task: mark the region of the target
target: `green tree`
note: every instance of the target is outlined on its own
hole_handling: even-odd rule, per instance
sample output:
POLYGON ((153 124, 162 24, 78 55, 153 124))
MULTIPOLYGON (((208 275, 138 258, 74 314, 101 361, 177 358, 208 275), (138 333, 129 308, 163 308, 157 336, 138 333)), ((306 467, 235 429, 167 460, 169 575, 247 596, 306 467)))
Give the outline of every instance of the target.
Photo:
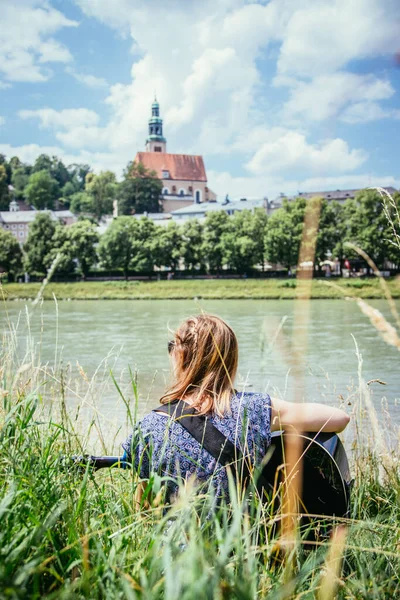
POLYGON ((268 222, 268 218, 264 208, 257 208, 252 213, 251 218, 245 215, 243 222, 243 230, 248 236, 252 237, 256 244, 255 249, 255 264, 261 265, 263 271, 266 258, 266 249, 265 238, 268 222))
POLYGON ((161 207, 160 198, 162 190, 162 183, 155 172, 147 169, 142 163, 130 162, 127 167, 124 173, 124 180, 119 184, 118 193, 118 209, 120 214, 129 214, 149 212, 161 212, 161 207))
POLYGON ((34 173, 42 171, 46 171, 51 174, 52 170, 53 162, 49 156, 45 154, 40 154, 37 158, 34 163, 32 169, 32 173, 34 173))
POLYGON ((390 227, 390 234, 389 232, 387 241, 388 245, 387 250, 387 259, 393 263, 398 267, 400 266, 400 220, 399 216, 400 212, 400 192, 395 192, 392 196, 392 202, 386 197, 384 197, 384 201, 387 211, 387 220, 390 227))
POLYGON ((55 273, 69 274, 75 271, 75 265, 72 248, 72 245, 68 235, 68 227, 60 223, 56 223, 54 233, 52 237, 50 252, 48 261, 49 265, 58 257, 58 260, 55 273))
POLYGON ((159 226, 159 230, 156 240, 156 245, 155 264, 160 267, 165 266, 176 272, 178 268, 180 259, 182 258, 182 231, 175 221, 170 221, 166 227, 159 226))
POLYGON ((8 191, 7 172, 5 166, 2 164, 0 164, 0 210, 8 210, 10 200, 9 189, 8 191))
POLYGON ((324 199, 321 204, 321 210, 319 227, 319 231, 317 239, 316 252, 316 261, 321 262, 331 253, 333 258, 337 257, 342 265, 345 255, 344 241, 345 233, 344 206, 336 202, 328 202, 324 199))
POLYGON ((69 181, 62 187, 61 192, 61 198, 65 206, 69 207, 71 203, 72 197, 77 193, 79 193, 79 189, 75 182, 69 181))
POLYGON ((7 272, 9 280, 13 280, 22 268, 22 252, 17 240, 11 232, 0 229, 0 272, 7 272))
POLYGON ((9 163, 12 170, 13 171, 22 166, 23 166, 19 158, 15 156, 14 156, 10 159, 9 163))
POLYGON ((226 230, 222 235, 221 241, 223 246, 223 263, 234 269, 239 273, 245 273, 252 268, 256 261, 256 241, 244 232, 242 226, 243 212, 238 212, 228 221, 228 225, 226 230))
POLYGON ((182 256, 186 269, 192 270, 198 267, 203 268, 206 264, 203 248, 203 225, 196 219, 190 219, 183 224, 182 231, 182 256))
POLYGON ((27 240, 24 246, 24 251, 25 255, 24 260, 26 271, 32 274, 37 273, 41 275, 45 275, 54 258, 54 237, 56 230, 56 222, 51 218, 50 214, 44 212, 36 215, 35 219, 30 226, 27 240))
POLYGON ((23 200, 25 196, 25 191, 29 181, 29 169, 24 165, 12 170, 11 182, 14 189, 14 195, 16 200, 23 200))
POLYGON ((69 199, 70 201, 70 209, 73 213, 77 214, 82 213, 92 213, 92 197, 85 192, 75 192, 69 199))
POLYGON ((86 177, 86 182, 85 191, 90 196, 92 205, 92 211, 98 220, 104 215, 113 213, 113 201, 116 196, 117 187, 115 174, 110 171, 106 171, 96 175, 90 172, 86 177))
POLYGON ((29 183, 25 189, 25 196, 28 202, 33 205, 37 209, 49 209, 53 208, 54 202, 57 199, 59 191, 59 187, 57 181, 51 177, 48 171, 44 170, 33 172, 29 179, 29 183))
POLYGON ((264 267, 265 255, 265 235, 267 220, 267 216, 263 208, 253 212, 248 210, 236 212, 234 216, 230 218, 226 232, 222 236, 222 241, 224 248, 224 261, 230 266, 235 269, 240 273, 244 273, 252 269, 256 264, 261 264, 262 268, 264 267))
POLYGON ((67 169, 62 160, 55 156, 53 156, 52 159, 50 172, 52 176, 58 183, 60 188, 64 187, 70 180, 70 175, 67 169))
POLYGON ((129 272, 141 251, 139 231, 139 224, 137 220, 131 217, 124 216, 118 218, 113 221, 105 233, 101 236, 98 251, 100 259, 105 267, 111 269, 119 268, 123 270, 124 275, 127 280, 129 272))
POLYGON ((69 181, 76 185, 77 191, 82 191, 85 189, 86 177, 91 171, 91 167, 86 164, 70 164, 67 168, 69 175, 69 181))
POLYGON ((97 254, 96 247, 99 241, 99 237, 94 224, 87 220, 83 220, 66 227, 68 241, 70 245, 72 258, 77 261, 79 270, 80 270, 84 279, 86 278, 91 268, 97 261, 97 254))
MULTIPOLYGON (((345 241, 350 242, 360 247, 374 261, 378 268, 382 268, 386 257, 392 256, 392 250, 390 241, 393 237, 392 229, 385 215, 383 207, 383 201, 378 191, 366 189, 358 193, 354 199, 347 200, 344 207, 345 223, 346 221, 345 241)), ((347 249, 348 256, 359 256, 355 252, 347 249)))
POLYGON ((146 272, 153 271, 155 263, 158 244, 157 242, 160 231, 160 227, 155 225, 153 221, 147 217, 144 216, 138 220, 139 225, 138 232, 139 250, 136 255, 133 262, 133 268, 138 271, 144 271, 146 272))
POLYGON ((306 203, 305 198, 299 198, 293 201, 284 200, 282 207, 275 212, 269 219, 265 237, 266 256, 269 261, 275 264, 279 263, 290 269, 292 266, 297 265, 303 230, 304 218, 306 203))
POLYGON ((10 164, 7 160, 5 155, 0 153, 0 165, 3 165, 6 171, 7 177, 7 184, 10 185, 11 183, 12 169, 10 164))
POLYGON ((70 181, 68 181, 63 187, 61 191, 61 194, 63 198, 69 198, 74 194, 78 192, 78 189, 74 183, 70 181))
POLYGON ((225 258, 226 252, 224 243, 222 238, 223 234, 227 232, 229 228, 229 217, 225 211, 217 211, 208 213, 205 220, 204 228, 202 252, 206 258, 208 264, 209 270, 215 270, 219 273, 225 263, 225 258))

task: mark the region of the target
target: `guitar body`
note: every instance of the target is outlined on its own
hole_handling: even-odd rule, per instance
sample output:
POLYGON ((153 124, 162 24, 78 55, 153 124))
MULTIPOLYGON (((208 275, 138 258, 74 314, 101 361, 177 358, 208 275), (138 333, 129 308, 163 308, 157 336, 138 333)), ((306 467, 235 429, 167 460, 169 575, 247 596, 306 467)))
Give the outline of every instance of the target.
POLYGON ((299 435, 286 432, 274 432, 272 436, 272 454, 268 462, 263 469, 262 475, 268 482, 270 489, 277 489, 285 476, 294 479, 302 476, 301 493, 299 499, 299 512, 312 515, 345 517, 349 516, 351 480, 349 466, 345 450, 338 436, 334 433, 307 433, 300 435, 302 447, 301 459, 302 467, 302 473, 296 467, 289 474, 285 465, 285 444, 290 443, 294 437, 299 435))

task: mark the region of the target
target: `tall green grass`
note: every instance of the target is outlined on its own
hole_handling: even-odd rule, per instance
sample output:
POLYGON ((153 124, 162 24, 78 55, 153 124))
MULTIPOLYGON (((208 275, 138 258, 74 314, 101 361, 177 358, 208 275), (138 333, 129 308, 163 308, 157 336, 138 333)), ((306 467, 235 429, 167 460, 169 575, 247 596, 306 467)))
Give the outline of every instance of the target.
MULTIPOLYGON (((134 495, 139 482, 133 470, 78 471, 65 465, 60 456, 84 452, 91 432, 81 431, 79 409, 69 407, 68 390, 77 389, 62 364, 42 365, 27 329, 25 352, 19 351, 14 327, 3 336, 0 364, 0 597, 14 599, 40 598, 175 599, 239 599, 270 598, 299 600, 317 598, 376 599, 400 597, 400 514, 399 441, 397 430, 384 411, 385 427, 381 424, 372 404, 368 387, 363 380, 361 356, 358 392, 352 396, 354 441, 351 451, 355 486, 353 491, 351 519, 343 522, 345 527, 342 569, 332 568, 334 549, 329 540, 310 550, 300 539, 283 562, 277 554, 277 537, 270 506, 245 502, 238 497, 232 484, 232 505, 209 517, 211 498, 197 494, 192 482, 182 489, 179 500, 166 513, 160 500, 164 482, 156 473, 146 485, 147 503, 137 504, 134 495)), ((136 420, 137 392, 135 377, 131 373, 132 385, 130 393, 120 390, 130 428, 136 420)), ((103 441, 103 450, 110 453, 115 449, 103 441)), ((101 429, 92 423, 93 434, 98 436, 101 429)))

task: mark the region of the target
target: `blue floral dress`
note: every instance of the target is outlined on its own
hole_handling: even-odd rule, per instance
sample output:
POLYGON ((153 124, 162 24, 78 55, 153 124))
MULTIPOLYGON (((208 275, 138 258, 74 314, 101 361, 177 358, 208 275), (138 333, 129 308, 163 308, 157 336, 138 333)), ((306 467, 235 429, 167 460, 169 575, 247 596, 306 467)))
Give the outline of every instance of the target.
MULTIPOLYGON (((229 500, 228 478, 226 469, 185 430, 181 424, 163 414, 151 412, 138 422, 135 430, 122 445, 127 459, 133 463, 141 478, 148 479, 154 471, 166 478, 166 501, 169 502, 178 491, 179 484, 193 475, 200 484, 212 485, 216 498, 229 500)), ((256 464, 260 462, 271 442, 271 401, 268 394, 235 392, 231 400, 231 413, 221 417, 214 415, 209 417, 214 426, 220 430, 223 434, 256 464)))

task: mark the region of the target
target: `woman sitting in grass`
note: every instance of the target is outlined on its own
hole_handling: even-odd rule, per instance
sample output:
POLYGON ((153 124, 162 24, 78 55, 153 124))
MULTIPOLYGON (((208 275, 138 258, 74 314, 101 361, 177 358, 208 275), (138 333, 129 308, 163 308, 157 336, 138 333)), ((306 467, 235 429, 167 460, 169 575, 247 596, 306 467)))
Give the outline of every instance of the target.
MULTIPOLYGON (((349 416, 340 409, 316 403, 296 404, 272 398, 266 393, 237 392, 233 385, 238 365, 238 345, 235 333, 221 318, 205 314, 185 320, 180 326, 167 346, 172 360, 174 382, 161 399, 162 405, 181 399, 196 410, 197 414, 207 416, 215 427, 237 447, 250 456, 253 464, 258 464, 266 454, 271 441, 271 431, 291 428, 300 431, 319 432, 341 432, 349 422, 349 416)), ((170 502, 178 490, 180 484, 192 476, 200 483, 208 484, 218 498, 229 499, 228 478, 227 471, 180 423, 162 412, 152 411, 137 424, 137 431, 124 442, 125 459, 133 463, 141 478, 146 479, 155 471, 166 478, 166 501, 170 502)))

